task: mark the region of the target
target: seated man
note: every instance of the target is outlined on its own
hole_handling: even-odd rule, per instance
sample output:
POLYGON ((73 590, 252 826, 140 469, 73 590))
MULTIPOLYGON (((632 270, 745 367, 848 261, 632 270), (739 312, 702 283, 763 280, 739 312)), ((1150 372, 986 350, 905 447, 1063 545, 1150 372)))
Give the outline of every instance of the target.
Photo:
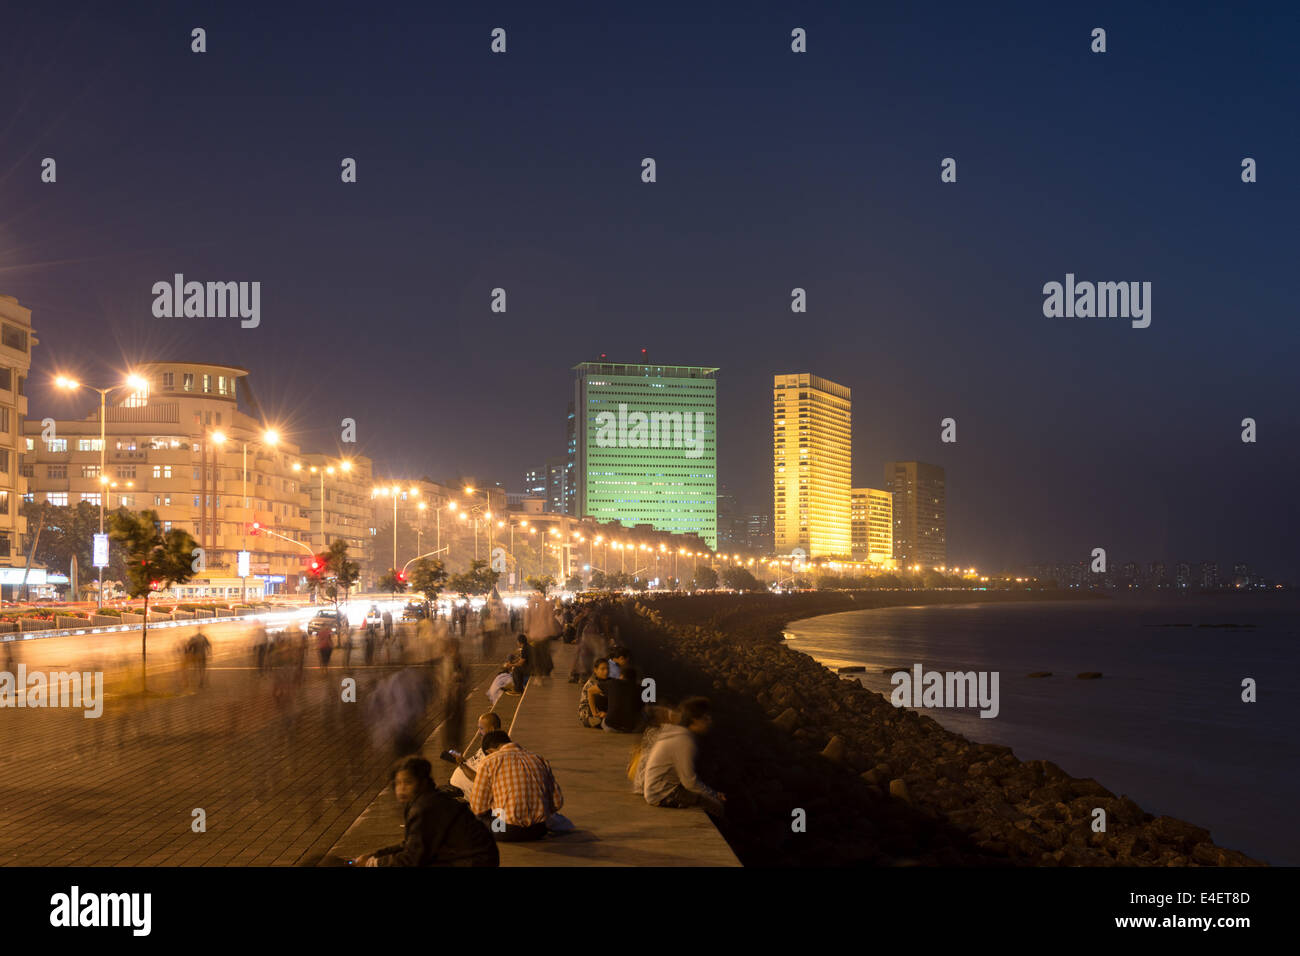
POLYGON ((520 748, 505 732, 497 730, 486 734, 481 745, 485 757, 478 768, 469 807, 489 828, 496 839, 507 842, 542 839, 547 834, 547 820, 563 806, 563 796, 546 759, 520 748))
POLYGON ((653 806, 678 808, 699 807, 714 815, 722 815, 726 796, 715 791, 696 776, 697 737, 708 732, 713 724, 709 701, 701 696, 683 700, 677 724, 664 726, 645 759, 643 796, 653 806))
MULTIPOLYGON (((450 784, 460 789, 467 799, 472 791, 478 768, 485 756, 481 749, 468 759, 457 753, 455 760, 457 766, 450 777, 450 784)), ((485 737, 488 733, 501 729, 500 716, 494 712, 490 711, 479 716, 477 722, 477 733, 485 737)))
POLYGON ((617 646, 612 653, 612 659, 608 678, 599 680, 598 685, 607 702, 606 713, 602 726, 609 731, 628 733, 639 733, 643 724, 643 708, 640 696, 641 691, 638 674, 631 662, 630 654, 626 648, 617 646), (619 673, 616 678, 613 665, 616 661, 619 667, 619 673))
POLYGON ((394 767, 392 782, 397 799, 404 809, 406 837, 404 843, 384 848, 356 859, 353 865, 418 867, 431 866, 499 866, 499 854, 491 835, 482 823, 472 815, 464 803, 439 791, 433 782, 431 764, 421 756, 407 756, 394 767))

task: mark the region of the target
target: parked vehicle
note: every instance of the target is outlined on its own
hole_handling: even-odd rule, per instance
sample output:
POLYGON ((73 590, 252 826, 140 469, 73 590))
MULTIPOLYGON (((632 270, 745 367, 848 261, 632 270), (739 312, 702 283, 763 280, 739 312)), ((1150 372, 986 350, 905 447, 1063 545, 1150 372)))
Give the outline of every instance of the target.
POLYGON ((427 605, 422 602, 409 602, 404 608, 401 615, 400 620, 404 622, 416 622, 426 619, 429 615, 429 611, 427 605))
POLYGON ((322 609, 316 613, 307 625, 307 636, 315 636, 323 626, 327 626, 334 632, 338 632, 342 618, 342 614, 332 609, 322 609))

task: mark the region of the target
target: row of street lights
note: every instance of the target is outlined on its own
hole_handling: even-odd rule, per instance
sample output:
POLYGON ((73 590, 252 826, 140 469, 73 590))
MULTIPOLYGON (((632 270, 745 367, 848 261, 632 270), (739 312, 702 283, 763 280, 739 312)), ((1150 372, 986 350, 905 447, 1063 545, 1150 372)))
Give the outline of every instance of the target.
MULTIPOLYGON (((104 503, 110 489, 118 486, 106 475, 106 399, 108 393, 121 389, 140 392, 148 390, 148 381, 133 373, 123 383, 102 388, 87 386, 63 374, 55 378, 56 387, 70 391, 85 387, 100 394, 100 454, 99 477, 101 487, 99 532, 104 533, 104 503)), ((621 571, 626 572, 626 553, 633 552, 638 558, 653 552, 658 562, 670 551, 663 543, 656 549, 646 544, 611 540, 602 535, 587 538, 578 532, 570 534, 571 541, 560 542, 543 540, 542 551, 548 544, 556 549, 560 578, 566 575, 563 559, 563 548, 589 541, 588 567, 593 566, 594 545, 604 544, 606 567, 610 546, 619 552, 621 571)), ((473 516, 475 532, 475 560, 479 557, 478 530, 481 522, 487 527, 489 554, 493 545, 490 495, 487 490, 464 487, 465 496, 484 495, 484 506, 474 505, 467 510, 461 510, 454 499, 446 507, 466 522, 473 516)), ((308 465, 310 473, 319 475, 321 548, 328 546, 325 524, 325 477, 352 471, 352 462, 343 458, 336 464, 308 465)), ((244 512, 250 511, 247 489, 247 455, 249 444, 274 449, 279 445, 280 435, 275 429, 266 429, 259 438, 248 440, 237 439, 242 449, 242 493, 244 512)), ((374 487, 372 497, 392 496, 393 502, 393 568, 397 569, 397 529, 398 503, 403 491, 399 485, 374 487)), ((696 552, 680 546, 674 553, 674 577, 678 579, 678 558, 707 557, 715 560, 742 562, 740 556, 713 555, 709 552, 696 552)), ((539 529, 525 520, 497 519, 497 528, 510 527, 510 558, 518 565, 514 552, 514 529, 527 527, 530 535, 538 535, 539 529)), ((211 431, 207 436, 219 449, 228 439, 222 431, 211 431)), ((441 508, 434 508, 437 519, 438 549, 441 553, 441 508)), ((99 584, 97 603, 102 606, 103 566, 97 568, 99 584)), ((426 502, 419 502, 417 506, 421 514, 420 528, 417 532, 417 554, 426 502)), ((412 486, 406 493, 412 497, 419 497, 419 489, 412 486)), ((300 472, 304 466, 300 461, 291 465, 293 472, 300 472)), ((557 529, 549 528, 549 537, 563 537, 557 529)), ((247 551, 247 530, 250 522, 245 521, 244 550, 247 551)), ((246 599, 246 579, 240 578, 246 599)), ((134 482, 127 482, 126 487, 133 488, 134 482)), ((634 574, 646 568, 635 568, 634 574)))

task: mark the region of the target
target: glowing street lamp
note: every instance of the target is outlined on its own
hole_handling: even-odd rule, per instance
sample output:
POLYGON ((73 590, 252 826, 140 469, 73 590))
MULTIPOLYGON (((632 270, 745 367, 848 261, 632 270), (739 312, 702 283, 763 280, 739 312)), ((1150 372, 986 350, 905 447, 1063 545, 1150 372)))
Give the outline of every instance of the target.
MULTIPOLYGON (((106 394, 117 389, 128 388, 134 393, 147 392, 149 382, 141 376, 133 373, 127 376, 123 384, 110 386, 102 389, 84 385, 76 380, 64 375, 55 376, 55 386, 63 390, 72 391, 85 387, 98 393, 100 397, 99 419, 100 423, 100 463, 99 474, 104 477, 106 440, 105 424, 106 420, 106 394)), ((98 578, 97 607, 102 608, 103 568, 98 567, 98 578)), ((99 534, 104 534, 104 503, 105 493, 101 491, 100 507, 99 534)))

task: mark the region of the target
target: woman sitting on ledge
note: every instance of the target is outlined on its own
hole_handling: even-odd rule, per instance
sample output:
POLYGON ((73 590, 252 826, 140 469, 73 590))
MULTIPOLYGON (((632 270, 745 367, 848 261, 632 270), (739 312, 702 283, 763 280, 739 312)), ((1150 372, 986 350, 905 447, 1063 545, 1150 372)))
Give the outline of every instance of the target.
POLYGON ((607 698, 601 691, 599 682, 607 679, 609 674, 608 659, 600 658, 594 662, 592 675, 583 686, 578 711, 579 722, 587 728, 600 728, 607 713, 607 698))

